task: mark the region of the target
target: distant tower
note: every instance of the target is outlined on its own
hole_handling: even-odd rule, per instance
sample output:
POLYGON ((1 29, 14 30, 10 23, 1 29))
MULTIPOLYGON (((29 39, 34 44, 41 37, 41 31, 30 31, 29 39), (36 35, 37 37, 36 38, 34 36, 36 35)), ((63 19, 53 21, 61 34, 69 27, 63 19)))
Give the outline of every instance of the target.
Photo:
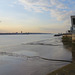
POLYGON ((71 30, 72 28, 72 33, 74 33, 75 35, 75 16, 71 16, 71 21, 72 27, 71 30))
POLYGON ((21 32, 22 34, 22 31, 21 32))

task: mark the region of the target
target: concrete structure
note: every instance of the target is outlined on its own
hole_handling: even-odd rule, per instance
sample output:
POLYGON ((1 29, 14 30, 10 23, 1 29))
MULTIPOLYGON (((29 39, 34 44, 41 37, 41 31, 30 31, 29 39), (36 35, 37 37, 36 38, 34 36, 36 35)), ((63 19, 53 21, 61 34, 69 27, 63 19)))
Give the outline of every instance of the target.
POLYGON ((72 31, 72 41, 75 41, 75 16, 71 16, 71 20, 72 28, 71 27, 72 31))
POLYGON ((70 32, 64 34, 63 37, 63 39, 64 37, 63 42, 64 40, 67 41, 72 41, 72 43, 75 43, 75 16, 71 16, 71 25, 70 32), (68 38, 70 40, 67 40, 68 38), (65 40, 65 39, 66 39, 66 40, 65 40))
POLYGON ((75 35, 75 16, 71 16, 71 21, 72 27, 71 30, 72 28, 72 33, 74 33, 75 35))

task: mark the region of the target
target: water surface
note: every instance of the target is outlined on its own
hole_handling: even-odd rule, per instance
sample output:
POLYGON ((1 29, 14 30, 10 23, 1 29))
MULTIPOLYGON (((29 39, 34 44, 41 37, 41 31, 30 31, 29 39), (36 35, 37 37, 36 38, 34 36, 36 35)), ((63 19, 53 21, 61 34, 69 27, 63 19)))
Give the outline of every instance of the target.
POLYGON ((43 34, 41 35, 0 35, 0 75, 46 75, 46 74, 55 70, 65 65, 71 63, 69 62, 53 61, 43 59, 43 58, 50 59, 63 60, 67 60, 71 61, 72 59, 72 52, 66 48, 64 46, 62 42, 61 41, 61 37, 55 37, 51 34, 43 34))

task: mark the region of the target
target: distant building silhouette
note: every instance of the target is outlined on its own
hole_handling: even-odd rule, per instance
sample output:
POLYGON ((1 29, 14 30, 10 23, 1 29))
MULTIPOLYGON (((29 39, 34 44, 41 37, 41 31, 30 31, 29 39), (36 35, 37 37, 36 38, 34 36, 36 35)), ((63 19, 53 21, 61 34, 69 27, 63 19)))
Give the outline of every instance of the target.
POLYGON ((22 31, 21 32, 22 34, 22 31))

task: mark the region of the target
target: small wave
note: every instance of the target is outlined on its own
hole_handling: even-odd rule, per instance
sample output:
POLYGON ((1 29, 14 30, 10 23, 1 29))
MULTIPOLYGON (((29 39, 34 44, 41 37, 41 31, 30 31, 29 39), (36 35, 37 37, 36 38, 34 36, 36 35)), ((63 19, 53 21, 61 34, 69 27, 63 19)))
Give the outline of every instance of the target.
POLYGON ((18 57, 24 57, 22 58, 26 57, 28 61, 28 58, 37 59, 41 59, 49 61, 54 61, 67 62, 71 62, 72 63, 74 61, 68 60, 56 59, 51 59, 45 58, 38 56, 28 56, 20 54, 14 53, 2 52, 0 52, 0 55, 5 55, 18 57))
MULTIPOLYGON (((22 45, 37 45, 50 46, 61 46, 60 41, 56 40, 55 41, 52 37, 52 39, 48 39, 36 41, 28 43, 22 43, 22 45)), ((58 38, 57 37, 57 39, 58 39, 58 38)))
POLYGON ((6 52, 0 52, 0 55, 5 55, 18 57, 27 57, 27 56, 19 54, 6 52))
POLYGON ((28 43, 26 44, 21 44, 24 45, 39 45, 50 46, 61 46, 59 45, 50 44, 42 43, 28 43))

